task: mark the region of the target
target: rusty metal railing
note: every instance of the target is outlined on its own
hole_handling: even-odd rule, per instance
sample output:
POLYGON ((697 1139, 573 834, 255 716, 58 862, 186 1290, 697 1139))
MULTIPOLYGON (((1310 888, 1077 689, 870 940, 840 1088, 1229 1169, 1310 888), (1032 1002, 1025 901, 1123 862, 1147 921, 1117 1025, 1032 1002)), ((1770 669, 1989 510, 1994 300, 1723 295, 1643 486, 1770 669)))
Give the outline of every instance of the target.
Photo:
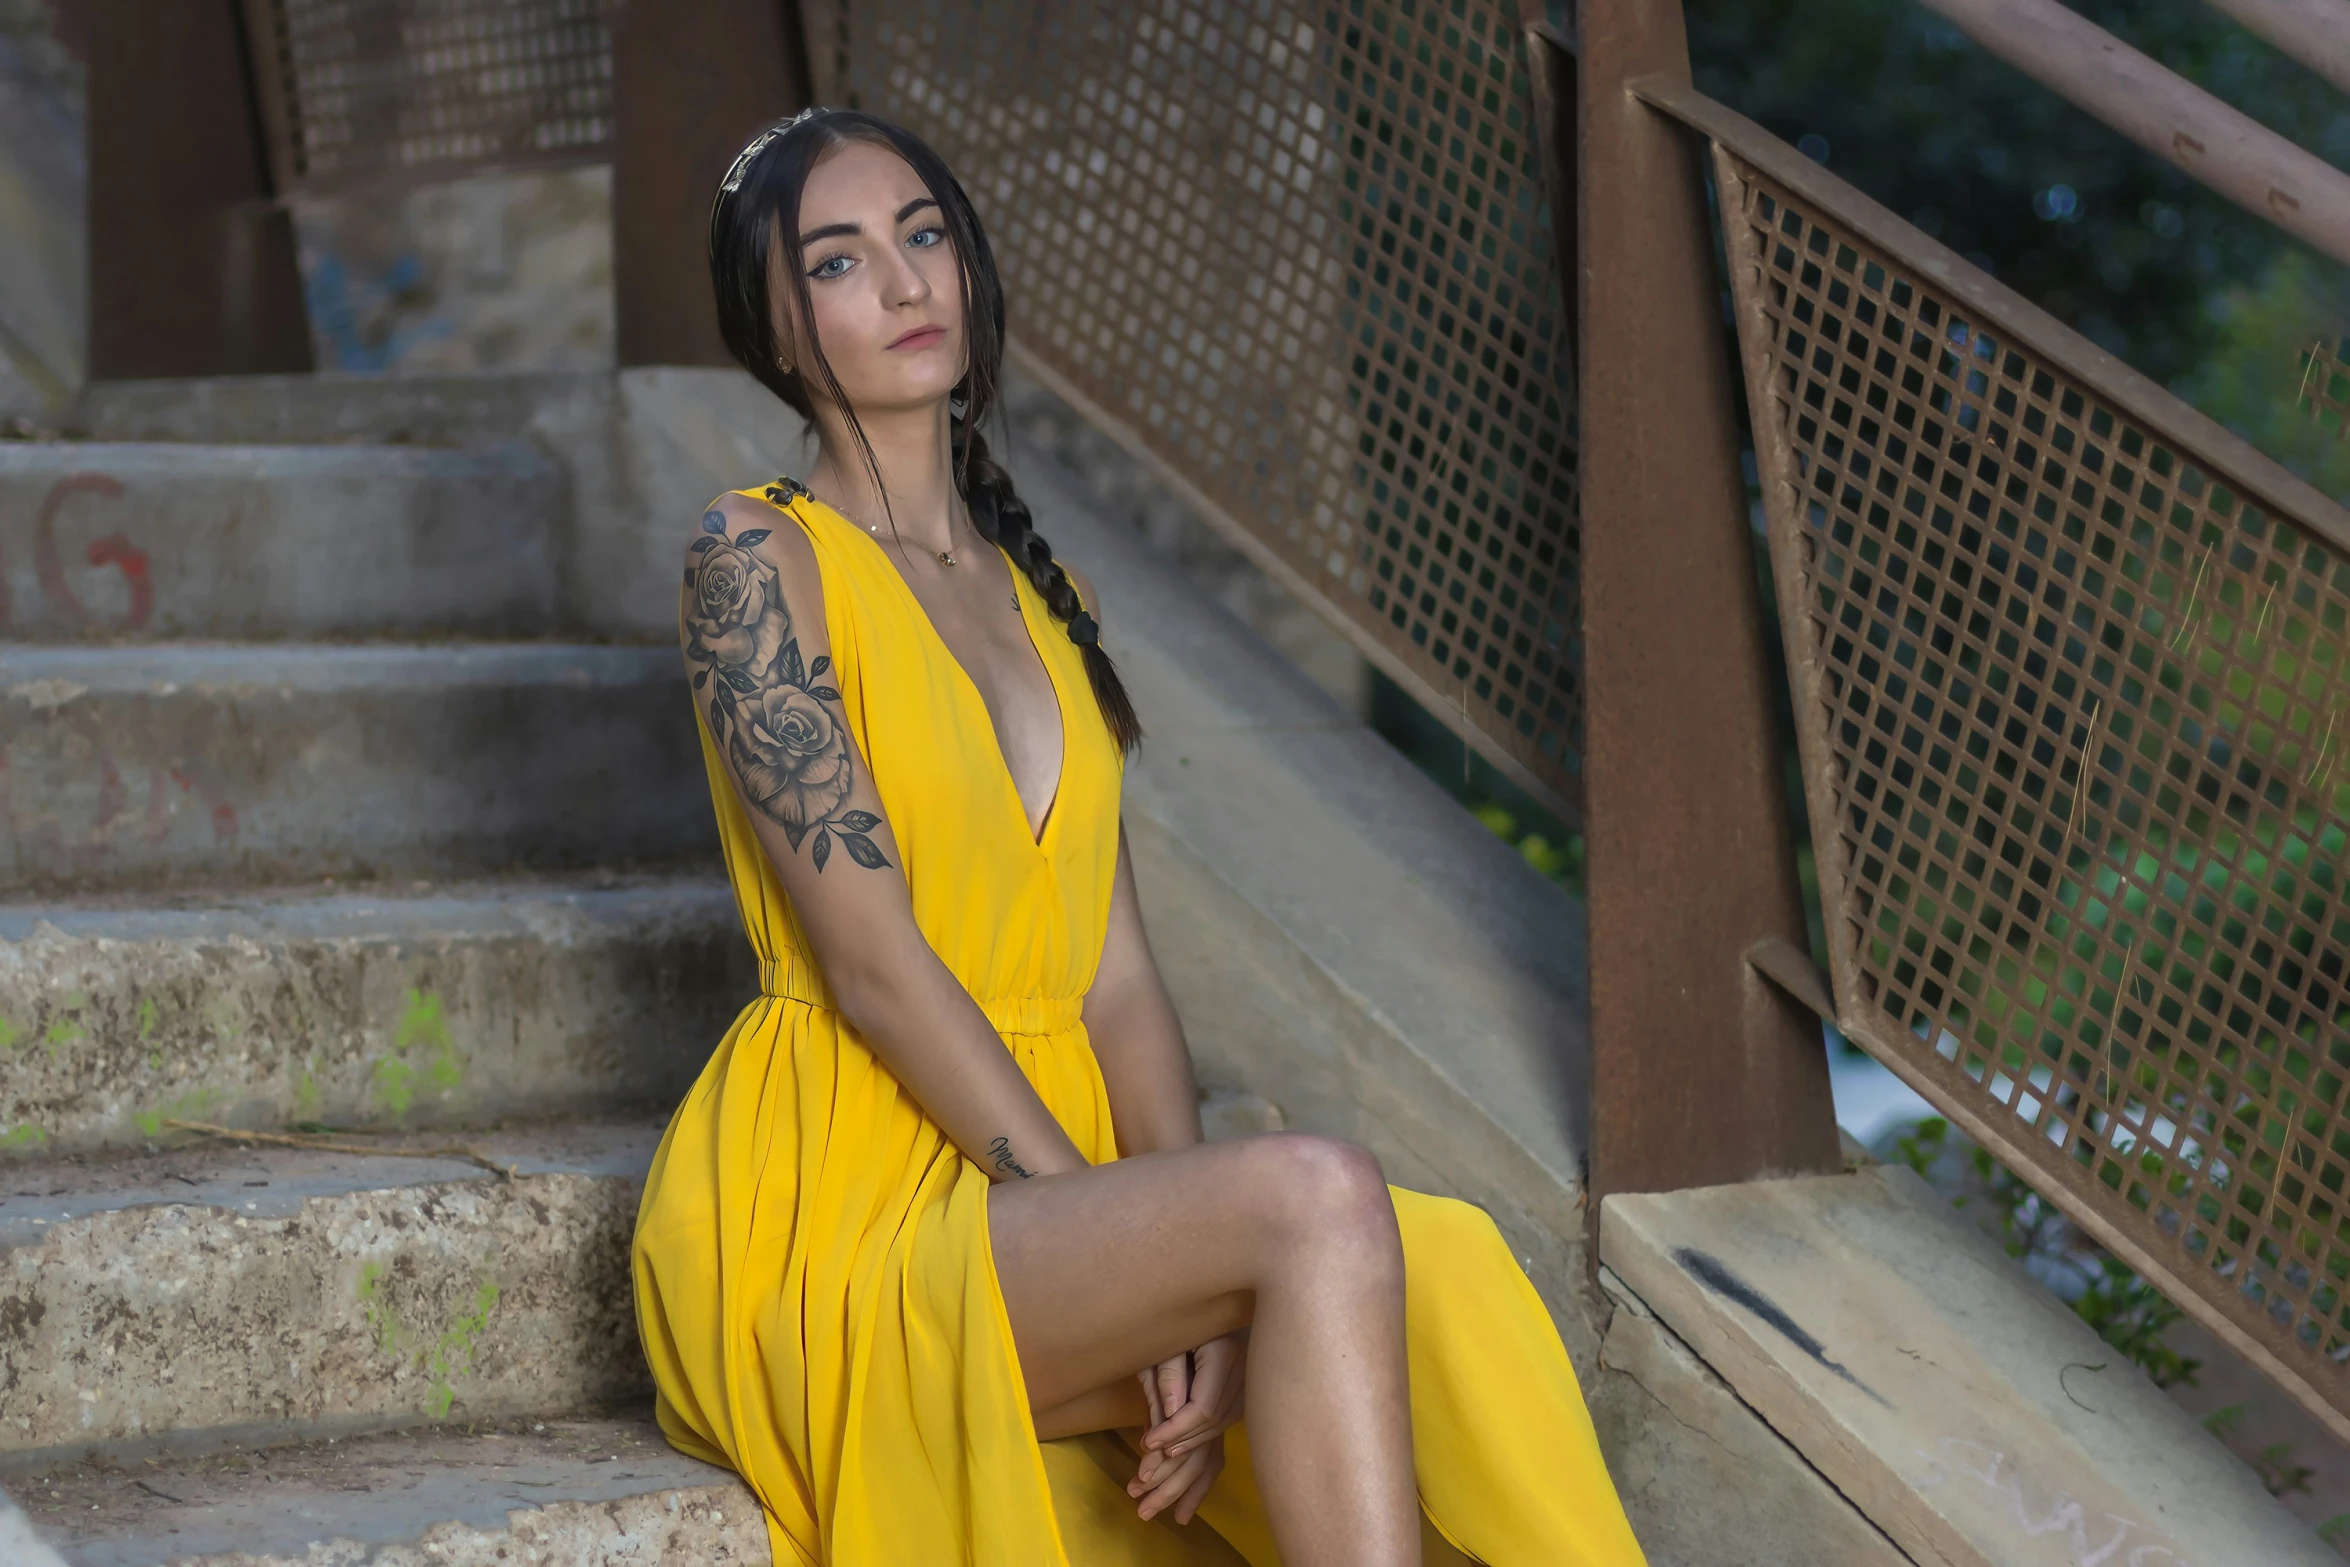
POLYGON ((613 134, 613 76, 607 0, 240 0, 275 188, 280 194, 327 190, 384 177, 444 179, 487 169, 599 160, 608 157, 613 134))
POLYGON ((1755 126, 1676 83, 1657 79, 1634 89, 1710 141, 1829 933, 1837 1020, 1846 1033, 2340 1432, 2350 1427, 2350 826, 2350 513, 1755 126))
POLYGON ((1510 1, 1336 7, 1307 0, 1005 0, 812 0, 801 8, 819 97, 887 113, 936 144, 978 204, 1007 282, 1013 342, 1023 364, 1154 467, 1290 592, 1316 607, 1370 659, 1517 781, 1573 820, 1581 811, 1580 555, 1571 353, 1525 48, 1510 1))

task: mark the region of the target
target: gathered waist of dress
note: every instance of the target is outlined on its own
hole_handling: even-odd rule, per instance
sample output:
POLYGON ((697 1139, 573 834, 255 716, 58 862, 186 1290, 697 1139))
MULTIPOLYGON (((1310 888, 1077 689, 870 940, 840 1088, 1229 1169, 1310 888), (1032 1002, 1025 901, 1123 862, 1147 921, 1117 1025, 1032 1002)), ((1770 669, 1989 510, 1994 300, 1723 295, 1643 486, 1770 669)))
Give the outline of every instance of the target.
MULTIPOLYGON (((991 1026, 1001 1035, 1054 1035, 1073 1031, 1080 1025, 1083 997, 1008 996, 975 998, 991 1026)), ((812 1006, 837 1011, 837 1007, 821 976, 808 964, 794 957, 761 962, 761 991, 767 996, 800 1001, 812 1006)))

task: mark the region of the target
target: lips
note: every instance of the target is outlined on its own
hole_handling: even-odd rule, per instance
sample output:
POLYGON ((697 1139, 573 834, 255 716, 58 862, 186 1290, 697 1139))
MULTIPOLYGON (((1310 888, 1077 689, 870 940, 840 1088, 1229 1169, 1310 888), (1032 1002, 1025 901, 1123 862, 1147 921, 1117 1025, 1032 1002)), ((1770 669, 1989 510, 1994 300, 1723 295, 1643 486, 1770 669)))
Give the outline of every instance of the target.
POLYGON ((945 336, 944 327, 931 326, 913 330, 887 345, 891 349, 915 349, 929 346, 945 336))

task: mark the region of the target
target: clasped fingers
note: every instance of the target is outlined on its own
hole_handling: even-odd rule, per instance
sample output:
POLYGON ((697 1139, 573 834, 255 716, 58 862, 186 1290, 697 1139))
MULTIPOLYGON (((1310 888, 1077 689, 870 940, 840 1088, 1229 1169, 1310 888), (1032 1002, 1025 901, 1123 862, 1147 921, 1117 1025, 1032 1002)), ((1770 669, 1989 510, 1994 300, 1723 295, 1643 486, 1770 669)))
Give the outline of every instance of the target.
POLYGON ((1138 1478, 1147 1485, 1153 1482, 1158 1467, 1153 1459, 1180 1460, 1228 1431, 1241 1417, 1245 1384, 1246 1342, 1244 1330, 1212 1340, 1192 1353, 1189 1397, 1178 1407, 1152 1411, 1153 1421, 1143 1434, 1143 1469, 1138 1478))

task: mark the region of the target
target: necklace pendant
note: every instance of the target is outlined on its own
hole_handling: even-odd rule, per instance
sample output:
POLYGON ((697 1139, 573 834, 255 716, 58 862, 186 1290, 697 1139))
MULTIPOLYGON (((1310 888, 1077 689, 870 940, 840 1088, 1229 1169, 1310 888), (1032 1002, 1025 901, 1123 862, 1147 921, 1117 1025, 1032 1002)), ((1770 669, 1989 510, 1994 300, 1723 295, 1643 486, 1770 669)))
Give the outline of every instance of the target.
POLYGON ((953 566, 960 564, 951 550, 939 551, 937 557, 942 564, 953 566))

